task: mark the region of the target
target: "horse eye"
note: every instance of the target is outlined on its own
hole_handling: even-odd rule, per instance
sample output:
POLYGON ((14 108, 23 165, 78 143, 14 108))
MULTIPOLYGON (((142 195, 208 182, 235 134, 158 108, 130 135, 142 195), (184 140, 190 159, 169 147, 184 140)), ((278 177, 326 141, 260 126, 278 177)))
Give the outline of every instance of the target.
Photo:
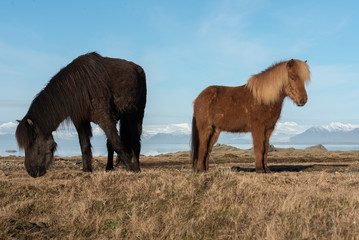
POLYGON ((291 77, 291 80, 295 81, 295 78, 293 77, 291 77))

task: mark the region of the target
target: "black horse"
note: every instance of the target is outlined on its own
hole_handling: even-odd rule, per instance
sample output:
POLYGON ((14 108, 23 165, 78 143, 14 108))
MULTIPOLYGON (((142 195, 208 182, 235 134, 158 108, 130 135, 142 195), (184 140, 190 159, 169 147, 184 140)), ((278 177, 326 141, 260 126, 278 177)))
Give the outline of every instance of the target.
POLYGON ((115 151, 121 161, 132 171, 140 171, 139 161, 140 147, 140 138, 142 131, 142 124, 146 102, 146 79, 144 71, 140 66, 126 60, 104 57, 94 52, 80 56, 58 72, 49 82, 45 88, 35 97, 25 117, 20 121, 16 131, 16 136, 19 147, 25 150, 25 168, 32 177, 44 176, 49 165, 54 160, 54 153, 57 145, 54 140, 52 134, 64 120, 73 122, 78 133, 82 153, 83 171, 88 172, 92 171, 91 161, 92 157, 90 138, 92 134, 90 122, 98 124, 106 134, 108 141, 109 159, 106 170, 113 169, 113 159, 109 156, 115 151), (115 126, 120 120, 120 136, 115 126))

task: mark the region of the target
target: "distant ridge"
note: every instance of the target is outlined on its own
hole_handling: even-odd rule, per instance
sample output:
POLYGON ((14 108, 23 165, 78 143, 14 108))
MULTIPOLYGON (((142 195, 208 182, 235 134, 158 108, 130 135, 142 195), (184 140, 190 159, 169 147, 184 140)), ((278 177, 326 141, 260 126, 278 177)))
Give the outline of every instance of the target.
POLYGON ((293 143, 317 144, 355 144, 359 143, 359 127, 352 130, 348 130, 340 129, 331 130, 320 127, 312 127, 302 133, 297 135, 290 138, 290 142, 293 143))
POLYGON ((305 148, 308 149, 316 149, 326 151, 328 150, 321 144, 320 144, 313 146, 305 148))

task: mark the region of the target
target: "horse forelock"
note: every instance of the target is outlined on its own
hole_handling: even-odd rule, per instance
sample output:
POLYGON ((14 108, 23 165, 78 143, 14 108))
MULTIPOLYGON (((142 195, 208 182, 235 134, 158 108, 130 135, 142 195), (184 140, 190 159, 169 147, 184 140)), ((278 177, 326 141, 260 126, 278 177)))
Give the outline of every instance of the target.
POLYGON ((16 132, 16 138, 20 149, 27 149, 30 147, 31 143, 35 137, 35 133, 28 123, 27 125, 26 118, 27 120, 26 116, 24 119, 20 121, 17 127, 16 132))
MULTIPOLYGON (((267 105, 274 103, 278 101, 281 94, 284 86, 288 85, 288 74, 287 65, 288 61, 284 61, 275 64, 258 74, 252 76, 248 81, 246 85, 250 90, 256 100, 260 103, 267 105)), ((293 68, 299 77, 301 81, 306 82, 310 81, 310 73, 308 65, 304 62, 299 60, 294 60, 295 62, 293 68)))
POLYGON ((309 67, 306 62, 304 62, 300 60, 295 60, 296 64, 295 63, 294 68, 301 81, 308 83, 310 80, 310 71, 309 67))

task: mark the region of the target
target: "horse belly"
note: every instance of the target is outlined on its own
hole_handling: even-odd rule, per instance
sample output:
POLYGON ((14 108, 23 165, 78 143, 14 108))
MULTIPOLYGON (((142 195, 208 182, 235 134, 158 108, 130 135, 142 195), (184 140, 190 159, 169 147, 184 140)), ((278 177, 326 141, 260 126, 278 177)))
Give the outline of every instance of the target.
POLYGON ((222 113, 219 113, 215 114, 213 121, 215 127, 222 131, 233 132, 248 132, 250 131, 248 121, 248 116, 245 112, 237 111, 233 111, 233 108, 231 111, 227 111, 222 113))
POLYGON ((97 124, 99 124, 104 118, 108 118, 109 117, 112 119, 116 119, 116 118, 112 112, 111 108, 110 99, 109 97, 102 97, 100 98, 95 98, 91 100, 91 106, 90 115, 88 116, 89 120, 97 124))

